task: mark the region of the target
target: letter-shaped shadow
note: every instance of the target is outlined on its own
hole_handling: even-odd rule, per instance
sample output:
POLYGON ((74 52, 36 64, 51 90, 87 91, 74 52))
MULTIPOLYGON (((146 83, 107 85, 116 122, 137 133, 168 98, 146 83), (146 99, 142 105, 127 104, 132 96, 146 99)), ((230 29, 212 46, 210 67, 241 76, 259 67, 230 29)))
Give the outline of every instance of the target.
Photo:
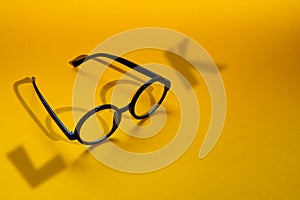
POLYGON ((39 185, 55 175, 66 168, 66 165, 62 158, 58 155, 53 158, 45 163, 43 166, 38 169, 34 166, 27 153, 23 146, 20 146, 9 152, 7 156, 10 160, 25 179, 29 184, 33 188, 39 185))
MULTIPOLYGON (((21 94, 19 90, 19 87, 24 84, 32 83, 31 79, 27 77, 16 82, 13 84, 14 91, 18 99, 24 108, 30 116, 38 126, 44 133, 46 136, 55 141, 63 141, 73 143, 65 137, 60 135, 54 131, 53 127, 52 126, 52 118, 48 114, 45 120, 45 127, 44 125, 38 118, 27 104, 21 94)), ((75 107, 74 107, 68 106, 70 107, 63 107, 54 109, 55 114, 61 114, 63 113, 75 111, 80 112, 86 112, 89 110, 81 108, 75 107)))
MULTIPOLYGON (((166 52, 165 53, 166 58, 168 59, 172 67, 173 67, 185 77, 189 82, 192 86, 193 86, 197 85, 199 81, 197 79, 194 74, 196 73, 196 71, 191 65, 187 65, 185 59, 184 61, 184 57, 188 57, 187 52, 189 43, 189 39, 184 39, 184 40, 177 44, 175 48, 170 48, 170 51, 166 52), (179 56, 183 56, 183 58, 179 58, 173 53, 177 51, 179 56)), ((200 71, 206 72, 213 73, 214 71, 210 65, 211 64, 207 63, 196 59, 198 58, 188 58, 190 59, 195 63, 196 63, 201 67, 200 71)), ((221 64, 217 64, 218 69, 223 71, 226 67, 227 66, 221 64)))

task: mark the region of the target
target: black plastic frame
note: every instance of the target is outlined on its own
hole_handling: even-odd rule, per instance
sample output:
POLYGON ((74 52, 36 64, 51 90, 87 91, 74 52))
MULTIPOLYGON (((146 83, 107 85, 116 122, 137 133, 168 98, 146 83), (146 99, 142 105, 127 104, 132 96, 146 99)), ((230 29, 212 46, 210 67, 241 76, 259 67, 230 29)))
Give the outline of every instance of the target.
POLYGON ((55 113, 39 90, 36 83, 36 78, 34 77, 31 78, 34 88, 39 98, 47 111, 52 118, 64 134, 71 140, 77 140, 83 144, 92 145, 100 143, 104 141, 113 134, 118 127, 121 121, 122 114, 128 110, 134 118, 139 119, 143 119, 148 117, 157 110, 163 101, 171 85, 169 80, 149 70, 124 58, 105 53, 98 53, 90 55, 81 55, 70 61, 71 65, 76 68, 86 61, 99 57, 104 57, 109 58, 118 62, 138 72, 151 78, 141 86, 133 96, 133 97, 129 104, 121 108, 115 106, 110 104, 106 104, 98 106, 92 109, 85 114, 78 122, 73 132, 67 129, 66 127, 55 113), (103 137, 98 140, 92 142, 83 140, 80 137, 80 131, 85 121, 94 114, 105 109, 110 109, 114 110, 114 117, 113 126, 110 132, 103 137), (162 95, 160 99, 157 104, 153 106, 149 112, 143 115, 137 115, 135 111, 135 106, 137 101, 139 97, 145 89, 155 82, 161 82, 164 86, 164 90, 162 95))

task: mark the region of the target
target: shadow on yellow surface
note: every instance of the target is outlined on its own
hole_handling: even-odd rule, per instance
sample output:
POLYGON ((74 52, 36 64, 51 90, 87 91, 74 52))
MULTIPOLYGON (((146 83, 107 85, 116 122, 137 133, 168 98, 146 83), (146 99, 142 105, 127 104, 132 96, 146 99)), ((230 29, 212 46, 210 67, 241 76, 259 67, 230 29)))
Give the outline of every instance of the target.
POLYGON ((48 161, 41 167, 38 169, 35 168, 33 163, 30 159, 30 158, 25 149, 23 146, 18 146, 18 147, 14 149, 10 152, 7 154, 9 159, 14 165, 31 187, 35 187, 39 185, 63 170, 67 167, 60 155, 55 156, 55 157, 48 161))

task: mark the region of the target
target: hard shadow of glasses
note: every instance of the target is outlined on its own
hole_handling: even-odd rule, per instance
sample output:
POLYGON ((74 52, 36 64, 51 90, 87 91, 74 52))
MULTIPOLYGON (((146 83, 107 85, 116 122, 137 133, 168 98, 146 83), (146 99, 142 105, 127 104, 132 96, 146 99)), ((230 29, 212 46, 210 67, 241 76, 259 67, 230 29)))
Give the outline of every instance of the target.
MULTIPOLYGON (((37 125, 47 137, 54 141, 62 141, 71 143, 75 143, 62 136, 56 132, 52 126, 53 122, 51 116, 49 115, 46 116, 46 119, 44 125, 41 121, 32 110, 26 102, 24 98, 23 98, 19 89, 20 86, 26 84, 32 84, 31 78, 27 77, 25 78, 15 82, 13 85, 14 93, 15 91, 16 96, 21 104, 29 115, 34 121, 37 125)), ((126 80, 114 81, 110 82, 104 86, 101 90, 100 95, 101 100, 105 101, 106 92, 112 87, 116 85, 121 83, 132 84, 137 86, 141 85, 137 82, 143 83, 141 82, 145 82, 140 78, 120 68, 101 59, 95 58, 93 60, 106 65, 115 70, 121 73, 125 74, 129 77, 133 78, 136 81, 126 80)), ((70 107, 63 107, 54 109, 54 112, 58 115, 63 113, 75 111, 80 112, 86 112, 89 110, 81 108, 68 106, 70 107)), ((153 96, 149 93, 149 95, 151 103, 155 101, 153 96)), ((141 120, 140 124, 142 124, 144 120, 141 120)))
MULTIPOLYGON (((65 169, 67 166, 62 157, 59 155, 54 156, 53 158, 49 160, 40 167, 36 168, 30 158, 30 157, 24 147, 21 145, 10 151, 7 155, 8 158, 31 187, 34 188, 45 182, 49 179, 65 169)), ((51 122, 52 118, 48 115, 45 122, 46 126, 41 122, 28 105, 25 100, 22 96, 20 90, 19 92, 19 87, 24 84, 32 84, 31 78, 24 78, 14 83, 13 86, 14 91, 18 99, 24 108, 27 112, 44 134, 52 140, 57 141, 59 140, 69 142, 69 141, 64 138, 56 133, 52 127, 51 122)), ((55 109, 55 112, 59 114, 60 113, 72 111, 72 107, 62 107, 64 108, 55 109)), ((83 111, 83 109, 78 108, 74 109, 78 111, 83 111)))
MULTIPOLYGON (((24 178, 28 182, 30 186, 34 188, 52 177, 63 170, 68 167, 60 155, 57 155, 48 161, 38 169, 34 167, 34 165, 26 151, 24 147, 20 145, 8 153, 7 156, 24 178)), ((73 143, 64 137, 60 135, 56 132, 52 126, 53 122, 51 117, 48 114, 44 123, 39 119, 26 102, 21 93, 19 89, 20 86, 26 84, 32 84, 31 78, 25 78, 17 81, 13 84, 13 88, 17 98, 23 107, 29 115, 34 121, 44 134, 49 138, 54 141, 61 141, 73 143)), ((114 65, 108 63, 100 59, 93 59, 99 62, 108 65, 109 67, 134 79, 135 81, 126 80, 116 81, 112 81, 106 84, 102 89, 100 93, 100 97, 104 102, 106 99, 106 93, 109 89, 117 84, 131 84, 135 86, 140 86, 139 82, 142 83, 145 81, 131 73, 121 69, 114 65)), ((53 110, 57 115, 67 112, 77 111, 82 112, 86 112, 87 110, 82 108, 70 107, 62 107, 53 110)), ((75 161, 72 166, 77 164, 93 150, 93 149, 104 143, 91 146, 81 153, 75 161)), ((147 119, 142 119, 137 124, 138 126, 142 125, 147 119)), ((154 102, 154 98, 150 92, 149 97, 152 103, 154 102)), ((116 139, 112 138, 108 141, 114 142, 118 142, 116 139)), ((158 111, 152 115, 159 115, 161 113, 158 111)))
MULTIPOLYGON (((46 136, 52 140, 57 141, 62 141, 72 143, 74 143, 60 135, 56 132, 52 126, 51 121, 52 123, 52 119, 48 114, 45 121, 45 126, 39 119, 28 105, 25 100, 22 96, 20 90, 19 92, 19 88, 21 85, 28 84, 32 84, 32 83, 31 79, 27 77, 18 81, 13 84, 14 91, 19 101, 22 105, 29 115, 46 136)), ((74 107, 68 106, 70 107, 63 107, 55 109, 54 110, 55 113, 60 114, 68 112, 76 111, 81 112, 87 112, 87 110, 82 108, 74 107)))
MULTIPOLYGON (((103 103, 106 102, 110 102, 107 98, 107 92, 112 88, 118 85, 127 84, 129 84, 137 87, 137 88, 141 86, 145 81, 134 74, 129 70, 129 71, 124 70, 117 66, 102 59, 98 58, 93 58, 92 60, 102 64, 116 71, 126 75, 128 78, 132 78, 132 80, 126 79, 117 80, 113 80, 107 83, 102 87, 101 86, 100 94, 100 98, 103 103)), ((155 104, 155 99, 153 95, 150 93, 154 90, 153 89, 150 85, 146 91, 147 95, 148 94, 151 106, 155 104)), ((141 125, 146 121, 147 121, 147 118, 141 120, 136 124, 140 126, 141 125)), ((127 115, 122 116, 125 118, 129 118, 131 116, 127 115)), ((85 75, 89 76, 90 75, 85 72, 82 72, 86 74, 85 75)), ((155 114, 154 112, 153 115, 155 114)))
MULTIPOLYGON (((20 145, 9 152, 7 155, 8 158, 18 171, 32 188, 36 187, 43 183, 68 167, 61 155, 56 155, 52 158, 47 161, 41 167, 37 168, 34 165, 24 146, 20 145)), ((25 78, 18 81, 13 84, 14 91, 18 99, 24 108, 37 125, 48 138, 55 141, 61 141, 70 142, 65 138, 59 135, 54 130, 52 126, 52 119, 48 114, 45 121, 45 125, 40 121, 26 102, 22 96, 19 87, 24 84, 32 84, 31 78, 25 78)), ((53 110, 58 115, 62 113, 76 111, 85 112, 88 110, 81 108, 67 107, 64 107, 53 110)), ((81 160, 88 155, 88 152, 92 149, 96 147, 96 145, 87 148, 86 150, 81 153, 71 166, 80 163, 81 160)))
POLYGON ((60 155, 57 155, 50 160, 49 160, 44 164, 41 167, 37 168, 34 165, 25 149, 21 144, 20 146, 19 146, 8 153, 7 156, 20 173, 31 187, 34 188, 49 179, 65 169, 67 167, 64 161, 60 155))
MULTIPOLYGON (((57 155, 48 161, 39 168, 35 168, 34 165, 24 147, 21 145, 10 151, 7 155, 8 159, 9 159, 32 188, 34 188, 45 182, 49 179, 54 176, 68 167, 61 156, 57 155)), ((26 102, 21 93, 19 87, 25 84, 32 84, 32 80, 28 77, 17 81, 13 84, 13 88, 17 98, 26 111, 33 120, 45 135, 49 138, 54 141, 62 141, 66 142, 73 143, 67 139, 57 133, 52 126, 53 122, 51 117, 48 114, 44 123, 39 119, 26 102)), ((91 151, 95 148, 104 143, 100 143, 89 147, 81 153, 71 166, 78 165, 89 153, 91 151)), ((53 110, 57 115, 67 112, 77 111, 82 112, 87 112, 87 109, 70 107, 62 107, 53 110)), ((142 80, 137 77, 126 72, 116 67, 117 66, 110 65, 112 68, 117 70, 122 73, 125 73, 136 80, 142 82, 142 80)), ((105 86, 101 91, 105 96, 105 90, 109 88, 109 86, 105 86)), ((111 137, 109 141, 116 142, 117 140, 111 137)), ((133 80, 132 84, 137 84, 133 80)), ((142 119, 140 123, 144 123, 142 119)))
POLYGON ((32 188, 34 188, 40 185, 64 170, 69 167, 73 167, 78 165, 84 161, 84 158, 88 156, 90 151, 105 142, 95 145, 90 147, 81 153, 76 160, 69 165, 66 164, 61 155, 57 155, 53 157, 53 158, 49 160, 40 167, 36 168, 30 157, 24 147, 21 145, 10 151, 7 155, 8 159, 11 161, 18 171, 32 188))

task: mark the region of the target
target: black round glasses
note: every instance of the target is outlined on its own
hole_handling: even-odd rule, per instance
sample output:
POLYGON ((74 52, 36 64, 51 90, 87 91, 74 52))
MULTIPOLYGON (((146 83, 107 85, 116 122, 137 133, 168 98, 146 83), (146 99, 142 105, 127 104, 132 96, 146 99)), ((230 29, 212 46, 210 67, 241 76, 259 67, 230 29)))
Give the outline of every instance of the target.
POLYGON ((111 104, 106 104, 95 107, 82 116, 75 127, 74 131, 68 130, 49 105, 41 93, 37 86, 35 77, 31 78, 35 90, 39 98, 47 111, 52 118, 64 134, 71 140, 77 140, 83 144, 91 145, 100 143, 104 141, 113 134, 118 127, 121 121, 122 114, 127 111, 136 119, 144 119, 148 117, 158 109, 166 96, 171 84, 169 80, 147 69, 124 58, 105 53, 98 53, 90 55, 81 55, 69 62, 75 68, 79 66, 83 63, 91 59, 96 59, 100 57, 108 58, 120 63, 130 68, 151 78, 150 80, 146 81, 143 85, 139 87, 133 95, 128 105, 121 108, 119 108, 111 104), (147 100, 150 100, 152 106, 143 106, 147 100), (99 128, 95 129, 93 124, 97 120, 99 128), (149 98, 149 93, 154 93, 155 98, 149 98))

